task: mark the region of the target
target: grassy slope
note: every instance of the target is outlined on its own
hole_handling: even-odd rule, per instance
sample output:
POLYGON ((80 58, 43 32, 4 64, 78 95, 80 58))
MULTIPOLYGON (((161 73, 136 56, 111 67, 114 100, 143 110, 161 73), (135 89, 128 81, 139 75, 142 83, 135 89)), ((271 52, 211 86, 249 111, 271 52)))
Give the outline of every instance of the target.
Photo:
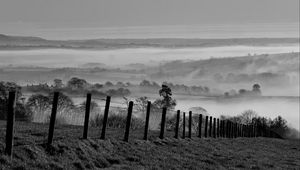
POLYGON ((89 135, 91 138, 87 140, 83 140, 79 138, 82 132, 82 127, 78 126, 56 126, 55 137, 53 147, 46 149, 44 144, 47 136, 48 125, 30 123, 23 123, 17 122, 16 127, 15 144, 13 157, 13 161, 3 154, 4 150, 4 146, 5 122, 0 121, 0 169, 24 168, 25 169, 95 169, 99 168, 116 169, 278 169, 296 169, 300 167, 300 145, 299 141, 262 138, 213 139, 199 139, 194 136, 193 139, 183 139, 175 140, 172 136, 174 132, 167 132, 167 137, 163 141, 157 138, 159 132, 150 132, 150 141, 139 140, 142 138, 142 131, 132 131, 129 143, 122 142, 123 130, 111 129, 107 131, 107 140, 99 140, 100 129, 90 128, 89 135))

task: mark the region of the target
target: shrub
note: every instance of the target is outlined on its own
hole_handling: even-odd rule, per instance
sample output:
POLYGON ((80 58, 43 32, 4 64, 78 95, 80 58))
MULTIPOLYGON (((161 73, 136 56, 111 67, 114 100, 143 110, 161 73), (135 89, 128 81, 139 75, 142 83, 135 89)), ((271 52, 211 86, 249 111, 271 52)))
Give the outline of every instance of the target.
MULTIPOLYGON (((127 116, 126 116, 122 114, 117 114, 113 113, 108 116, 107 125, 107 127, 112 128, 125 128, 126 126, 127 116)), ((132 116, 130 129, 139 129, 144 127, 144 121, 139 118, 132 116)), ((96 127, 102 127, 103 119, 104 116, 99 114, 97 115, 96 115, 94 119, 90 120, 90 125, 96 127)))

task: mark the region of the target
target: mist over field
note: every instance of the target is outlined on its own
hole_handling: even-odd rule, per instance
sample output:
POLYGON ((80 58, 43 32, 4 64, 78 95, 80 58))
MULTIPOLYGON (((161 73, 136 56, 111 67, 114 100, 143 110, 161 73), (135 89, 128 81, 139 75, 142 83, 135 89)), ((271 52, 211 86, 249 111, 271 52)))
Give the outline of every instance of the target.
MULTIPOLYGON (((78 77, 83 78, 92 83, 104 83, 109 80, 114 83, 121 82, 130 82, 134 84, 138 84, 143 80, 155 81, 161 83, 165 81, 177 84, 184 84, 192 86, 196 85, 208 86, 212 96, 223 96, 224 92, 234 91, 238 93, 239 89, 247 89, 251 90, 253 84, 258 83, 262 86, 262 96, 272 96, 274 97, 229 99, 217 97, 189 96, 174 93, 174 97, 177 101, 177 105, 175 109, 187 110, 193 107, 201 107, 206 109, 210 115, 218 117, 222 115, 233 116, 237 115, 248 109, 256 111, 259 115, 274 118, 279 115, 283 116, 288 121, 289 125, 299 130, 299 44, 268 44, 257 46, 243 46, 239 45, 210 47, 199 47, 163 48, 147 47, 116 49, 99 50, 83 49, 38 49, 16 50, 0 50, 0 79, 6 81, 14 81, 21 85, 43 83, 52 83, 53 79, 59 78, 66 82, 73 77, 78 77)), ((146 92, 137 88, 129 88, 132 99, 147 95, 152 100, 159 98, 158 91, 154 90, 146 92)), ((81 98, 73 97, 74 101, 78 104, 84 101, 84 93, 81 98)), ((125 102, 117 96, 116 100, 120 103, 125 102)), ((103 101, 99 100, 99 105, 104 106, 103 101)))
POLYGON ((194 48, 182 48, 178 49, 162 48, 132 48, 126 49, 104 50, 80 50, 58 49, 44 49, 34 50, 6 51, 0 50, 0 59, 1 63, 0 66, 6 66, 10 65, 17 66, 34 66, 55 68, 64 67, 79 67, 86 63, 101 63, 111 67, 121 67, 125 65, 137 63, 144 64, 149 66, 158 65, 165 62, 176 60, 197 60, 213 58, 231 57, 251 55, 284 53, 299 52, 299 44, 289 44, 291 45, 259 46, 234 46, 194 48))

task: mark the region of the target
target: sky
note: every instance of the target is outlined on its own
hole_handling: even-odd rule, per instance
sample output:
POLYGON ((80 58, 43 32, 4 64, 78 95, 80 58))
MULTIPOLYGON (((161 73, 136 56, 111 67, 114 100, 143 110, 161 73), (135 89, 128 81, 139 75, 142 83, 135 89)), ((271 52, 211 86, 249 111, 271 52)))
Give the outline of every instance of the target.
POLYGON ((111 28, 115 29, 124 28, 159 28, 163 26, 184 27, 216 25, 240 25, 252 23, 268 23, 277 24, 294 23, 293 29, 300 30, 297 26, 299 23, 299 0, 0 0, 0 33, 24 35, 32 34, 55 39, 61 37, 70 29, 74 33, 70 33, 66 37, 72 38, 81 37, 75 34, 80 34, 80 28, 83 34, 88 31, 95 31, 92 29, 107 29, 111 28))

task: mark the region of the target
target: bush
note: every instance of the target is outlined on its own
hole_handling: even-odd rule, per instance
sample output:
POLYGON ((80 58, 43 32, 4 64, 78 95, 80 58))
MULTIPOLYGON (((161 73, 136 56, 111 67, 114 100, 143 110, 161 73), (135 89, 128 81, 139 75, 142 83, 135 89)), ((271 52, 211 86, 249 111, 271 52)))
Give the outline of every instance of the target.
MULTIPOLYGON (((121 114, 117 114, 113 113, 109 115, 107 122, 107 127, 112 128, 125 128, 126 126, 127 116, 121 114)), ((139 118, 132 116, 130 129, 139 129, 144 127, 144 121, 139 118)), ((96 115, 94 119, 90 120, 90 125, 96 127, 102 127, 103 119, 104 116, 99 114, 97 115, 96 115)))

